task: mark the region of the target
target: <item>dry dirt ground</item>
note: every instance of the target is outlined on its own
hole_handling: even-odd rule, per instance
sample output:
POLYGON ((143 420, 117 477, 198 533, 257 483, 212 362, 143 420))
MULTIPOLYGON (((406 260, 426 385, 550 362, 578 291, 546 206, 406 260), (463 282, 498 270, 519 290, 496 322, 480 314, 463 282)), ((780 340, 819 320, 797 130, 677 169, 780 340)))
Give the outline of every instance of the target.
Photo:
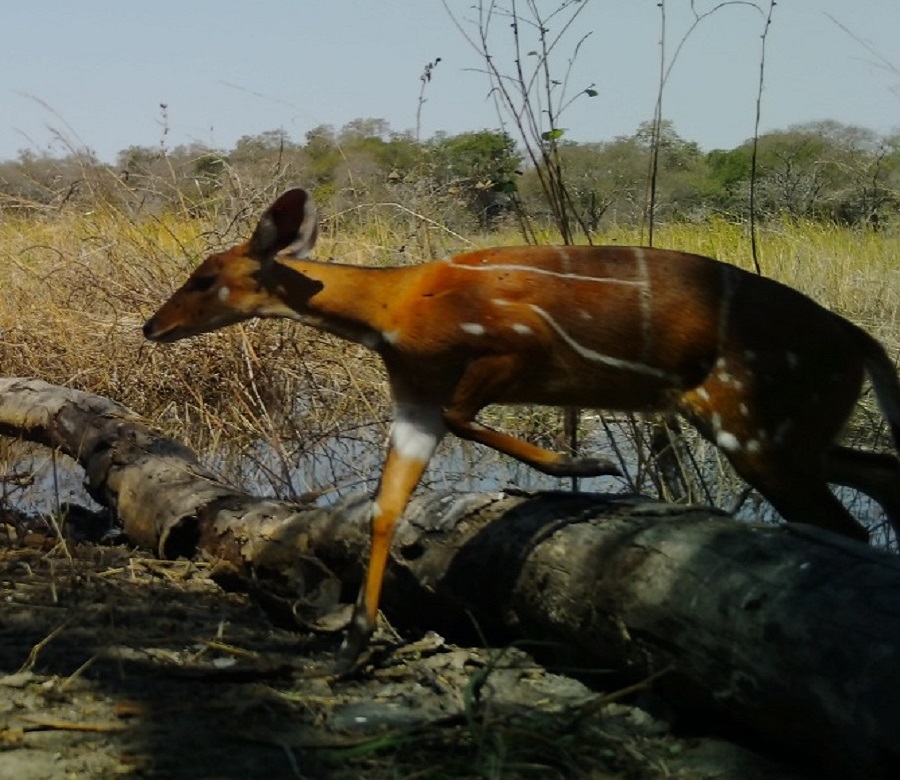
POLYGON ((0 779, 147 777, 160 778, 540 778, 683 778, 687 780, 785 780, 804 776, 720 739, 673 738, 665 725, 641 710, 598 693, 572 678, 548 673, 520 649, 460 649, 431 634, 407 644, 392 636, 371 661, 347 678, 330 674, 339 636, 306 636, 275 627, 247 596, 220 588, 207 564, 182 560, 164 563, 130 547, 58 541, 52 534, 0 523, 0 779))

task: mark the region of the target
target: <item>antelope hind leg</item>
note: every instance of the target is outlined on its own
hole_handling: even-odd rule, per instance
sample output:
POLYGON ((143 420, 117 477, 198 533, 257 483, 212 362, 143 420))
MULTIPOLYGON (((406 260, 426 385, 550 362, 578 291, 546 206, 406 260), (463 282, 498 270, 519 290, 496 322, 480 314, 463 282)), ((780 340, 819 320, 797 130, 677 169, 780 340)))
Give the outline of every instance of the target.
POLYGON ((856 450, 841 446, 835 446, 828 452, 825 462, 825 477, 828 482, 856 489, 872 498, 882 507, 898 538, 900 538, 900 461, 893 455, 856 450))

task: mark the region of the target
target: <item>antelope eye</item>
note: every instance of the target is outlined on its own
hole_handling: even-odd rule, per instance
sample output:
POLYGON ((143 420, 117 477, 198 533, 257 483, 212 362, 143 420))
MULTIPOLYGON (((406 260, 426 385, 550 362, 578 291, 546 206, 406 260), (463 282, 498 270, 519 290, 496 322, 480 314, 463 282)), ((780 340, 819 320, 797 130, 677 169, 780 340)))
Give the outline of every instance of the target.
POLYGON ((214 284, 216 277, 212 275, 205 275, 192 278, 186 285, 186 289, 191 292, 196 292, 201 293, 210 289, 214 284))

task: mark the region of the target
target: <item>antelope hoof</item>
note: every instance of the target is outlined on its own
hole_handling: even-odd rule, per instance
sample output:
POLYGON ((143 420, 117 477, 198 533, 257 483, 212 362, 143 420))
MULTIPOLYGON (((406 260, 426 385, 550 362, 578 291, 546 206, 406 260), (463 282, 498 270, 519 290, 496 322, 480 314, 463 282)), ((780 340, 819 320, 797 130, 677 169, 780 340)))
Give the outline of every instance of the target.
POLYGON ((355 611, 349 625, 347 633, 337 653, 337 670, 339 674, 345 674, 351 671, 356 665, 361 654, 367 646, 372 635, 375 627, 365 611, 355 611))
POLYGON ((582 457, 562 456, 556 475, 560 476, 577 477, 618 476, 623 476, 621 469, 611 460, 599 457, 582 457))

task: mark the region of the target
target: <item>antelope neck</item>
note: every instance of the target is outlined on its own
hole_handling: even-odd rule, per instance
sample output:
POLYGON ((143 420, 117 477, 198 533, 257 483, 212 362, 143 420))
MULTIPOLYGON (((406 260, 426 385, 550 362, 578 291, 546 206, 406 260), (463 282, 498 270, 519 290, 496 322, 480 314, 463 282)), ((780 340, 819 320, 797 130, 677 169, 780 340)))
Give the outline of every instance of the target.
POLYGON ((281 315, 375 349, 382 340, 393 302, 397 301, 418 270, 427 266, 395 267, 378 267, 356 266, 310 260, 280 259, 274 264, 275 288, 288 310, 281 315))

